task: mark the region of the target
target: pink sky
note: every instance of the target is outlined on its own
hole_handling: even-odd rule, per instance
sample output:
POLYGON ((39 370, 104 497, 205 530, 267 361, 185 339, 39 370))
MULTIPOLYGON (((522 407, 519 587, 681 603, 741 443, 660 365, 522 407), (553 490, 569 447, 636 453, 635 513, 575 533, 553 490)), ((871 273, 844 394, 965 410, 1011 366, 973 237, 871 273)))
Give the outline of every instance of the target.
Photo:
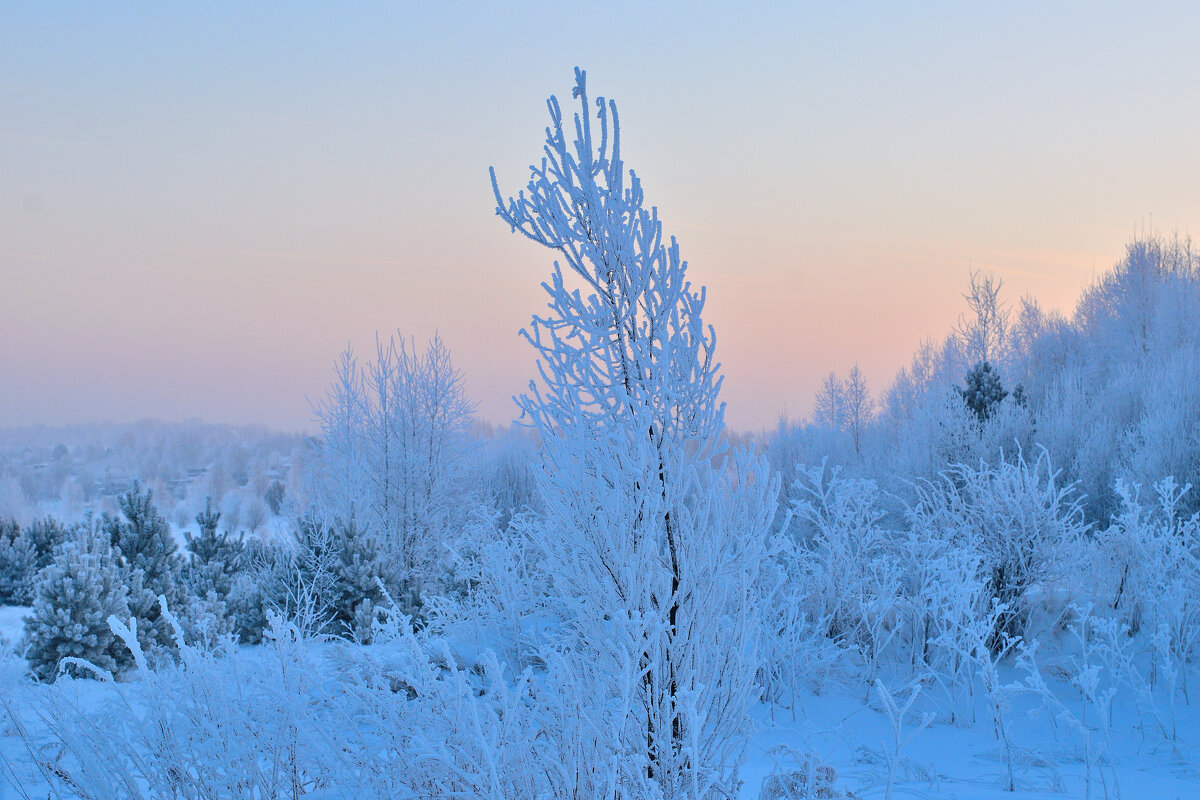
POLYGON ((731 425, 747 430, 806 413, 821 376, 860 363, 873 389, 881 389, 925 336, 943 337, 962 310, 961 293, 972 265, 1003 277, 1010 300, 1031 292, 1046 306, 1069 311, 1085 282, 1117 260, 1136 228, 1182 229, 1200 217, 1200 111, 1191 100, 1200 65, 1188 6, 1129 13, 1033 4, 939 11, 707 9, 617 7, 601 22, 582 19, 583 7, 525 6, 518 16, 490 6, 432 3, 344 15, 310 10, 279 18, 233 6, 193 11, 152 7, 134 16, 75 9, 68 18, 39 7, 8 12, 0 39, 0 425, 188 417, 306 429, 337 354, 349 341, 365 356, 378 330, 425 338, 440 330, 486 419, 505 421, 534 368, 516 332, 539 307, 550 258, 494 219, 486 169, 493 164, 509 191, 519 189, 540 147, 547 94, 569 95, 574 63, 587 67, 590 87, 620 104, 627 157, 690 263, 692 281, 709 286, 708 321, 717 327, 731 425))

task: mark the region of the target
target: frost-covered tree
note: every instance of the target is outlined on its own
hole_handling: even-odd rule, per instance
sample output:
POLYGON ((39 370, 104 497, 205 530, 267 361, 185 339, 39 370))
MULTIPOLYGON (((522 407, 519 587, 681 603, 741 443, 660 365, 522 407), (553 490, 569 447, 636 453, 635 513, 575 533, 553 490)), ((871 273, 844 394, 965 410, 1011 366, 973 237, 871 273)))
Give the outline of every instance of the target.
POLYGON ((622 766, 620 795, 704 798, 733 795, 755 679, 756 575, 775 510, 778 485, 762 461, 743 451, 717 468, 724 428, 714 330, 703 323, 704 289, 692 289, 675 239, 665 240, 656 208, 646 207, 640 178, 624 167, 616 105, 601 98, 590 104, 583 71, 577 69, 574 93, 580 110, 566 127, 557 98, 551 97, 544 157, 523 192, 505 200, 492 171, 498 215, 516 231, 560 256, 547 283, 548 309, 522 333, 539 355, 539 378, 517 402, 544 442, 539 480, 545 511, 536 533, 555 590, 569 611, 573 642, 616 696, 634 697, 611 756, 622 766))
POLYGON ((845 391, 846 425, 854 446, 856 456, 862 456, 863 438, 870 423, 874 417, 875 403, 859 367, 856 363, 851 370, 844 385, 845 391))
POLYGON ((108 618, 113 615, 121 619, 130 618, 125 580, 106 535, 85 526, 58 547, 50 565, 38 575, 32 614, 24 620, 28 648, 26 655, 32 671, 40 680, 51 681, 57 676, 62 658, 82 659, 113 674, 129 663, 129 652, 108 625, 108 618))
POLYGON ((31 602, 34 586, 34 579, 37 569, 37 551, 33 541, 14 520, 0 522, 0 605, 27 605, 31 602))
POLYGON ((818 426, 834 430, 843 430, 847 412, 845 386, 835 373, 830 372, 824 379, 814 399, 813 423, 818 426))
POLYGON ((954 333, 961 354, 968 365, 983 362, 1000 363, 1008 354, 1011 311, 999 296, 1004 281, 978 271, 971 271, 968 291, 962 295, 967 303, 970 314, 961 315, 954 333))
POLYGON ((11 520, 19 525, 28 521, 31 517, 29 500, 18 478, 11 474, 2 474, 0 478, 0 519, 11 520))
POLYGON ((853 447, 854 456, 861 458, 864 435, 875 414, 875 403, 859 367, 856 363, 845 380, 839 379, 835 373, 830 373, 824 380, 815 397, 813 417, 814 424, 818 427, 847 434, 853 447))
POLYGON ((174 646, 173 632, 161 613, 159 597, 165 597, 169 608, 182 608, 186 606, 186 595, 180 573, 184 562, 176 555, 178 547, 167 522, 154 503, 152 492, 135 483, 131 490, 118 498, 119 516, 106 514, 101 521, 101 530, 107 536, 128 591, 129 612, 138 620, 138 637, 147 652, 174 646))
POLYGON ((209 592, 213 592, 222 601, 230 594, 235 574, 249 566, 244 538, 219 529, 220 513, 213 508, 211 498, 207 498, 205 509, 195 517, 200 532, 195 536, 189 531, 185 532, 186 548, 189 553, 187 567, 183 574, 189 590, 197 597, 205 597, 209 592))
POLYGON ((440 577, 444 543, 463 525, 473 505, 469 475, 471 449, 469 439, 474 407, 466 396, 463 376, 453 365, 446 344, 436 335, 421 354, 413 344, 397 338, 377 342, 376 360, 362 366, 348 349, 335 364, 336 380, 315 410, 322 426, 319 484, 320 512, 329 522, 352 519, 375 538, 384 557, 399 566, 401 583, 396 598, 410 614, 419 608, 424 585, 440 577))
POLYGON ((276 516, 280 515, 286 490, 284 484, 277 480, 273 480, 265 491, 263 498, 270 509, 272 514, 276 516))
MULTIPOLYGON (((294 532, 295 546, 288 552, 256 547, 248 554, 256 560, 254 575, 262 594, 261 602, 294 620, 308 631, 357 638, 368 638, 375 609, 385 598, 380 583, 391 593, 398 586, 400 565, 378 557, 381 545, 375 536, 359 528, 353 520, 328 522, 313 515, 307 515, 298 521, 294 532)), ((232 602, 236 603, 243 590, 235 575, 232 602)))
POLYGON ((47 516, 30 522, 23 530, 23 534, 32 542, 36 553, 35 570, 40 570, 46 566, 52 561, 55 549, 61 542, 65 541, 69 534, 67 527, 53 517, 47 516))

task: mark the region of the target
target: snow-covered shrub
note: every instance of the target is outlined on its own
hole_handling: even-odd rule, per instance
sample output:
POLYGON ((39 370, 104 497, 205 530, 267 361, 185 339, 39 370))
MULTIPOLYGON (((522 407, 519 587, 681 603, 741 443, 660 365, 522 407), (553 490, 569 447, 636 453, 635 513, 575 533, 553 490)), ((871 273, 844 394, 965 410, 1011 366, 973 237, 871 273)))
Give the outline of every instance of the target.
POLYGON ((793 535, 783 535, 778 556, 783 562, 787 592, 797 597, 802 620, 822 622, 825 637, 860 655, 868 688, 896 632, 898 603, 902 587, 901 565, 892 555, 890 545, 891 535, 882 525, 885 514, 880 505, 880 493, 874 481, 841 477, 839 468, 828 468, 824 461, 817 467, 802 466, 792 490, 793 535))
MULTIPOLYGON (((325 523, 310 515, 299 520, 295 529, 295 547, 287 554, 273 550, 256 571, 264 602, 295 621, 301 621, 304 630, 365 639, 369 637, 370 608, 382 601, 381 583, 391 591, 399 585, 397 566, 382 559, 378 540, 357 526, 354 521, 325 523), (368 608, 359 610, 365 604, 371 604, 368 608)), ((250 588, 242 584, 240 591, 250 588)))
POLYGON ((930 677, 941 691, 949 705, 948 718, 952 724, 973 724, 977 669, 973 651, 975 627, 988 613, 989 594, 982 578, 982 557, 968 546, 939 542, 932 546, 912 535, 907 561, 912 594, 908 602, 908 611, 912 672, 930 677))
POLYGON ((344 671, 345 703, 360 723, 340 729, 336 736, 345 763, 358 778, 357 797, 475 797, 496 800, 513 797, 601 797, 588 772, 612 769, 611 750, 593 746, 589 764, 555 752, 561 740, 587 735, 589 712, 604 716, 593 689, 577 685, 570 707, 561 702, 556 667, 540 681, 530 671, 512 678, 487 651, 473 663, 460 663, 444 643, 417 636, 412 619, 397 613, 388 600, 371 636, 377 644, 351 652, 344 671), (584 719, 555 716, 555 709, 569 708, 584 719))
POLYGON ((800 574, 792 576, 799 583, 791 589, 805 598, 811 618, 828 619, 828 635, 833 639, 847 638, 852 643, 865 614, 887 610, 879 607, 888 604, 895 587, 885 587, 879 583, 878 562, 887 559, 888 532, 881 525, 884 514, 878 503, 880 491, 871 480, 842 478, 838 467, 830 468, 823 462, 817 467, 800 467, 801 475, 793 486, 793 526, 799 540, 793 557, 798 559, 800 574))
POLYGON ((538 517, 528 512, 516 515, 503 526, 501 511, 479 515, 470 521, 457 541, 451 545, 451 574, 445 595, 428 598, 427 605, 429 630, 445 637, 456 646, 494 649, 502 665, 518 673, 540 659, 536 653, 559 616, 549 600, 549 578, 541 566, 533 528, 540 523, 538 517))
POLYGON ((1020 452, 1013 461, 1002 461, 993 467, 982 463, 976 467, 960 465, 944 472, 940 480, 918 486, 916 504, 908 509, 911 526, 915 536, 944 542, 952 548, 967 548, 981 557, 980 566, 992 599, 1005 606, 991 643, 994 650, 1000 647, 1004 636, 1016 638, 1025 634, 1036 609, 1061 593, 1088 526, 1084 523, 1080 496, 1073 485, 1059 486, 1059 472, 1052 469, 1048 454, 1044 449, 1032 463, 1020 452))
POLYGON ((1090 797, 1094 770, 1099 778, 1105 798, 1110 796, 1110 780, 1116 797, 1120 797, 1115 756, 1112 744, 1112 710, 1123 684, 1136 698, 1140 715, 1148 698, 1151 712, 1158 715, 1150 685, 1143 678, 1130 655, 1134 647, 1128 627, 1114 618, 1094 615, 1091 606, 1074 606, 1074 620, 1067 626, 1067 640, 1054 665, 1055 674, 1064 678, 1069 686, 1077 692, 1080 703, 1078 709, 1072 708, 1055 693, 1045 680, 1045 670, 1037 661, 1038 643, 1021 643, 1016 665, 1024 674, 1023 686, 1082 740, 1085 766, 1085 791, 1090 797))
POLYGON ((903 760, 902 752, 934 719, 933 715, 926 712, 911 730, 905 734, 904 727, 905 721, 921 691, 921 683, 913 685, 907 699, 902 706, 896 701, 896 697, 881 680, 874 681, 877 694, 891 726, 892 741, 882 749, 887 768, 887 777, 885 787, 885 800, 891 800, 903 760))
POLYGON ((339 707, 329 701, 325 682, 313 680, 319 669, 308 646, 293 627, 277 617, 264 651, 240 651, 223 646, 224 657, 185 642, 180 624, 163 606, 159 614, 172 629, 179 655, 178 661, 149 662, 133 630, 137 617, 127 626, 114 616, 111 635, 120 637, 139 673, 139 681, 113 686, 113 697, 101 711, 81 707, 69 687, 50 687, 29 693, 28 702, 44 723, 49 742, 22 726, 19 730, 38 775, 57 792, 90 800, 144 800, 173 797, 248 797, 272 800, 312 795, 337 787, 329 797, 358 797, 349 774, 336 772, 338 761, 326 733, 346 724, 339 707))
POLYGON ((785 537, 773 548, 776 558, 768 560, 760 574, 760 592, 763 602, 759 682, 763 700, 785 706, 795 702, 802 687, 820 693, 827 684, 830 676, 845 662, 848 651, 827 635, 831 625, 828 617, 814 617, 803 591, 797 567, 803 563, 795 554, 795 542, 785 537))
POLYGON ((38 574, 32 613, 25 621, 25 632, 28 643, 27 657, 32 672, 42 681, 52 681, 58 675, 60 662, 64 658, 82 659, 110 672, 116 672, 129 663, 129 652, 108 626, 108 616, 129 617, 128 591, 120 568, 107 538, 88 528, 83 528, 58 547, 51 564, 38 574))
POLYGON ((1200 601, 1196 587, 1200 586, 1200 515, 1183 516, 1179 509, 1191 486, 1179 487, 1171 477, 1156 483, 1154 503, 1146 503, 1141 498, 1139 487, 1121 482, 1116 486, 1123 508, 1109 527, 1098 536, 1093 552, 1097 565, 1099 602, 1111 607, 1134 636, 1145 628, 1157 642, 1156 646, 1165 660, 1164 667, 1177 672, 1185 687, 1189 666, 1200 654, 1200 601))
MULTIPOLYGON (((942 630, 935 643, 959 668, 954 677, 957 682, 965 675, 972 699, 976 679, 981 683, 994 730, 1002 746, 1007 770, 1006 789, 1014 792, 1014 745, 1006 713, 1016 692, 1014 688, 1001 679, 1000 664, 1023 640, 1008 633, 1006 623, 1013 616, 1008 606, 992 594, 990 586, 967 579, 960 582, 958 586, 948 583, 943 588, 949 594, 961 593, 966 599, 951 600, 937 615, 942 630), (949 609, 962 613, 955 618, 946 614, 949 609), (986 603, 981 612, 974 607, 980 602, 986 603)), ((970 702, 972 715, 975 706, 970 702)))
POLYGON ((620 786, 631 800, 654 797, 642 764, 619 759, 618 740, 609 735, 630 712, 631 686, 613 698, 594 664, 562 662, 566 657, 547 650, 545 671, 512 677, 487 655, 472 665, 461 665, 445 647, 415 633, 412 619, 390 611, 390 599, 374 624, 375 646, 328 642, 316 649, 295 625, 274 614, 263 648, 223 649, 224 656, 189 644, 167 610, 162 616, 175 626, 180 659, 150 664, 129 627, 114 618, 113 628, 131 648, 140 680, 114 685, 110 702, 100 711, 81 706, 69 686, 32 690, 27 699, 46 727, 46 736, 15 721, 39 776, 56 791, 93 800, 145 800, 170 797, 244 797, 273 800, 303 796, 387 800, 404 797, 541 798, 560 800, 612 797, 620 786))
MULTIPOLYGON (((838 774, 834 768, 824 763, 813 753, 798 754, 785 750, 784 755, 788 756, 786 762, 777 764, 771 773, 763 779, 758 800, 833 800, 850 797, 837 787, 838 774)), ((776 747, 776 752, 786 749, 776 747)))

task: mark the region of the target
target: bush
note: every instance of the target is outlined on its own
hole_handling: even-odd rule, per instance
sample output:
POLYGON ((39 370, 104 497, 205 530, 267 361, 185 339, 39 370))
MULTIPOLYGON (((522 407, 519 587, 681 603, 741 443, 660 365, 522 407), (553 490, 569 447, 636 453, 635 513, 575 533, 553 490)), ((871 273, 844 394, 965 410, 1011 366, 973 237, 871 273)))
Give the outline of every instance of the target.
POLYGON ((1059 486, 1059 472, 1054 470, 1044 449, 1032 463, 1019 452, 1014 462, 1001 462, 993 467, 982 464, 978 467, 956 466, 945 472, 940 480, 920 488, 918 503, 909 511, 913 530, 917 538, 944 542, 955 549, 979 554, 981 577, 988 587, 985 607, 998 603, 1006 608, 988 646, 996 653, 1006 637, 1024 637, 1035 604, 1052 595, 1057 585, 1063 581, 1089 525, 1084 522, 1082 499, 1074 484, 1059 486))
POLYGON ((1118 482, 1117 491, 1122 500, 1122 509, 1109 528, 1099 535, 1097 545, 1099 588, 1104 594, 1099 598, 1116 611, 1122 622, 1136 635, 1144 627, 1153 631, 1165 624, 1171 632, 1171 648, 1183 661, 1200 654, 1200 603, 1195 588, 1200 585, 1200 517, 1180 513, 1191 486, 1179 487, 1171 477, 1155 484, 1153 501, 1148 503, 1142 497, 1138 486, 1118 482))

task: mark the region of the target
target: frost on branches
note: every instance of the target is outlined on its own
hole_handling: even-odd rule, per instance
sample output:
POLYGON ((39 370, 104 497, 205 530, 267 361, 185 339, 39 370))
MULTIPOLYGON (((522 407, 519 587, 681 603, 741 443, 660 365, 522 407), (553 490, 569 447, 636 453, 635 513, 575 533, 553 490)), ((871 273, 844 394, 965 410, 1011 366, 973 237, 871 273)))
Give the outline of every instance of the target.
POLYGON ((583 71, 577 69, 573 96, 579 103, 570 141, 556 97, 548 101, 551 119, 541 164, 533 167, 527 190, 505 201, 492 172, 498 215, 516 231, 559 254, 546 289, 549 308, 522 333, 538 353, 540 378, 517 403, 544 440, 539 483, 546 511, 536 533, 555 590, 568 613, 571 649, 591 657, 575 660, 611 686, 610 697, 633 685, 631 709, 613 738, 623 795, 702 798, 734 793, 757 667, 755 580, 776 506, 778 484, 762 461, 747 451, 722 460, 724 425, 714 331, 703 323, 704 290, 693 290, 674 238, 665 241, 657 209, 645 207, 641 181, 623 165, 616 104, 599 97, 590 104, 583 71))
POLYGON ((427 587, 437 588, 443 562, 443 544, 462 528, 474 503, 468 495, 469 435, 474 408, 466 396, 462 374, 452 365, 449 348, 436 335, 421 354, 414 344, 393 338, 377 341, 377 359, 362 366, 348 349, 335 365, 336 378, 325 398, 314 407, 322 432, 316 500, 323 523, 341 529, 357 525, 398 573, 397 598, 407 613, 417 614, 427 587))

